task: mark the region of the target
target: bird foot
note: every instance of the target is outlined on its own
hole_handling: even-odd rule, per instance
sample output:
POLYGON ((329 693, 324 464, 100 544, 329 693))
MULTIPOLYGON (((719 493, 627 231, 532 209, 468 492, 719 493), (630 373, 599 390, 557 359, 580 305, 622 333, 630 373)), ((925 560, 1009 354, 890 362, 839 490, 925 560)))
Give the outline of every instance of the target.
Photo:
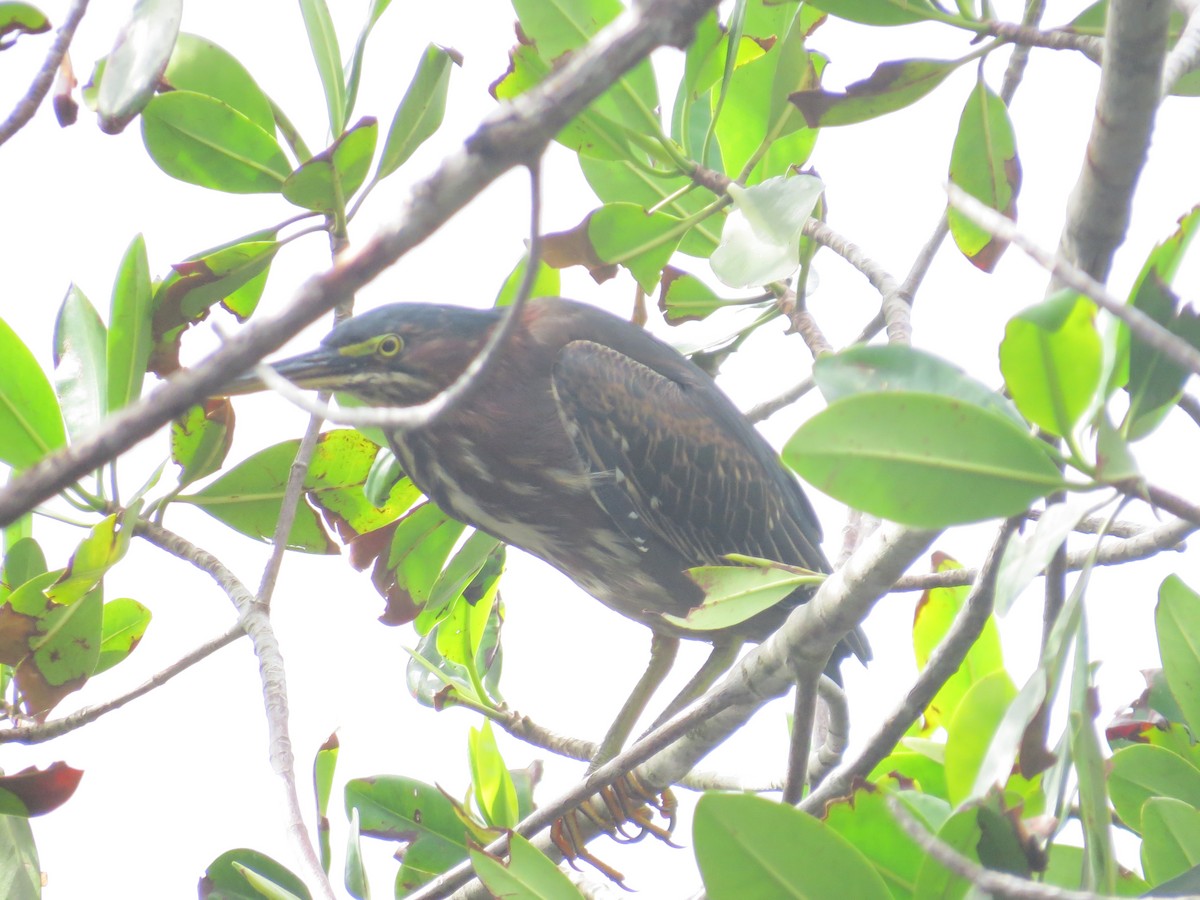
POLYGON ((568 863, 578 871, 577 860, 587 862, 623 889, 632 890, 625 884, 623 874, 587 850, 583 822, 588 821, 619 843, 633 843, 641 840, 648 834, 676 849, 682 849, 671 839, 675 824, 677 804, 673 793, 668 789, 656 794, 649 791, 633 773, 629 773, 611 785, 607 786, 553 823, 550 834, 551 839, 568 863), (665 826, 654 822, 655 811, 665 820, 665 826), (630 825, 635 831, 626 830, 630 825))

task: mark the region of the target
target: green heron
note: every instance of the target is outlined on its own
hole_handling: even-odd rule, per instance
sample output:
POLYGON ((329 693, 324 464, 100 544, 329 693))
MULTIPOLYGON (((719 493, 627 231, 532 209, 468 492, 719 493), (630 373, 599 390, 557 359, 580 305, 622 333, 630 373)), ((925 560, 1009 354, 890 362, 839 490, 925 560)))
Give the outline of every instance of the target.
MULTIPOLYGON (((661 618, 662 612, 682 616, 703 600, 702 590, 684 572, 691 567, 726 563, 723 555, 735 552, 828 573, 830 566, 820 547, 821 530, 807 497, 772 449, 704 371, 641 328, 591 306, 555 297, 530 301, 489 373, 429 426, 390 433, 390 446, 410 479, 447 513, 552 564, 608 607, 648 626, 671 652, 680 637, 713 642, 715 659, 745 641, 760 641, 779 626, 791 608, 809 598, 812 588, 800 589, 774 607, 726 631, 687 631, 661 618)), ((428 400, 449 386, 477 355, 503 312, 406 302, 384 306, 337 325, 315 351, 273 364, 278 373, 301 387, 346 392, 373 406, 406 407, 428 400)), ((870 652, 860 631, 849 634, 834 652, 830 672, 850 651, 866 662, 870 652)), ((649 694, 626 712, 630 729, 649 694)))

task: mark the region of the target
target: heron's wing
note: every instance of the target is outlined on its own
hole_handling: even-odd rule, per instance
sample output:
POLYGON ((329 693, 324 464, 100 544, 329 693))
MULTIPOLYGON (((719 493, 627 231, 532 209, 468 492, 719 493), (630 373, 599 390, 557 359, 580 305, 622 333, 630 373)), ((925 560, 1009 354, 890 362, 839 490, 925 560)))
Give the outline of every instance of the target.
POLYGON ((725 553, 741 553, 828 572, 828 564, 819 547, 820 529, 802 491, 771 450, 714 385, 706 381, 680 383, 611 348, 581 339, 565 346, 553 372, 553 388, 562 420, 586 469, 592 474, 594 497, 625 535, 644 548, 657 536, 695 565, 722 563, 725 553))

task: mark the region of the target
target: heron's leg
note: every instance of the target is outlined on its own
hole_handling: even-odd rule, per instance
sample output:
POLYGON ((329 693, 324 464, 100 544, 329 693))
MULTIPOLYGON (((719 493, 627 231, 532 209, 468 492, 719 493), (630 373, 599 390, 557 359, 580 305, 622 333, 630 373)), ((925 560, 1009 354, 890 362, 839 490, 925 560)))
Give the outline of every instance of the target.
POLYGON ((715 643, 708 658, 693 677, 655 720, 651 727, 655 728, 667 721, 703 694, 734 664, 743 642, 736 639, 731 641, 715 643))
POLYGON ((650 660, 646 669, 611 725, 589 766, 589 773, 615 756, 620 751, 654 693, 669 672, 674 662, 679 644, 679 638, 654 633, 652 637, 650 660))

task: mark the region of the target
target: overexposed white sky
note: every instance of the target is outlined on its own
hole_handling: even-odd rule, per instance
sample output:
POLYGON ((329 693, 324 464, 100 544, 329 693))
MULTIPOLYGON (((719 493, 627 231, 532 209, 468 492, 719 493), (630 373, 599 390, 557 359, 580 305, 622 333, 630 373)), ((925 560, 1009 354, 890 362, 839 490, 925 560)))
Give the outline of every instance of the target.
MULTIPOLYGON (((78 792, 66 806, 33 822, 50 898, 190 896, 209 861, 231 847, 250 846, 298 869, 283 831, 280 791, 269 766, 257 667, 248 642, 239 642, 132 704, 48 745, 0 747, 0 766, 8 772, 61 759, 86 772, 78 792)), ((1 313, 49 370, 53 315, 71 281, 105 314, 118 260, 135 233, 144 233, 154 276, 190 254, 288 217, 294 209, 277 196, 224 196, 169 179, 145 156, 137 123, 117 138, 101 135, 85 108, 76 127, 60 131, 47 104, 29 127, 0 149, 5 189, 0 225, 1 313)), ((438 714, 417 706, 404 688, 405 646, 416 644, 411 629, 379 626, 380 601, 367 580, 337 558, 292 555, 285 561, 273 618, 288 668, 292 733, 303 800, 311 808, 310 765, 315 748, 336 728, 342 745, 333 809, 336 885, 345 833, 339 787, 345 778, 387 773, 415 776, 461 795, 467 785, 466 732, 478 719, 461 709, 438 714)), ((557 731, 598 739, 645 664, 649 633, 601 607, 544 564, 513 552, 502 587, 506 605, 504 694, 514 707, 557 731)), ((951 141, 976 72, 968 65, 918 105, 876 122, 821 134, 812 162, 828 185, 829 222, 901 279, 940 215, 951 141)), ((503 0, 446 0, 433 4, 394 3, 371 38, 356 116, 376 115, 384 131, 427 41, 459 49, 465 64, 452 75, 448 112, 442 130, 372 196, 350 228, 359 241, 394 214, 412 182, 432 169, 494 106, 486 87, 505 69, 515 15, 503 0)), ((488 306, 527 239, 526 179, 519 171, 503 178, 449 225, 358 295, 359 310, 403 299, 488 306)), ((1036 50, 1012 110, 1025 179, 1018 205, 1021 226, 1046 246, 1055 247, 1091 122, 1098 70, 1078 54, 1036 50)), ((231 604, 202 574, 137 541, 128 558, 106 581, 106 597, 132 596, 153 609, 155 619, 134 656, 63 701, 55 715, 122 693, 234 622, 231 604)), ((913 317, 916 344, 946 356, 989 384, 1000 384, 996 352, 1007 317, 1042 297, 1047 277, 1013 250, 992 277, 979 274, 947 243, 921 290, 913 317)), ((239 58, 317 150, 326 138, 324 101, 297 5, 289 1, 187 3, 182 28, 215 41, 239 58)), ((1100 573, 1089 601, 1105 711, 1121 706, 1141 689, 1138 670, 1157 664, 1151 613, 1158 584, 1172 570, 1199 587, 1195 561, 1170 553, 1157 560, 1100 573)), ((1170 99, 1163 107, 1129 231, 1109 281, 1119 295, 1126 291, 1148 251, 1200 197, 1200 178, 1194 161, 1197 100, 1170 99)), ((866 625, 878 659, 869 670, 846 666, 855 737, 862 740, 913 676, 908 630, 916 594, 886 597, 866 625)), ((877 62, 903 57, 963 55, 969 44, 938 25, 880 31, 832 20, 810 42, 831 57, 826 84, 838 87, 867 76, 877 62)), ((727 364, 721 382, 745 409, 807 375, 810 360, 800 341, 772 327, 727 364)), ((818 259, 821 283, 810 307, 835 346, 848 342, 877 309, 878 297, 849 266, 823 252, 818 259)), ((601 839, 592 847, 648 896, 684 896, 699 883, 689 853, 645 843, 627 849, 601 839)), ((762 781, 779 777, 787 744, 783 706, 773 706, 704 765, 762 781)), ((1173 416, 1155 438, 1136 447, 1143 469, 1186 496, 1200 497, 1193 466, 1198 433, 1182 416, 1173 416)), ((270 549, 229 532, 196 510, 176 504, 165 524, 222 558, 253 588, 270 549)), ((270 443, 302 433, 306 417, 276 397, 242 399, 231 464, 270 443)), ((545 232, 573 227, 595 204, 572 156, 558 147, 547 156, 545 232)), ((319 234, 284 249, 274 265, 262 306, 276 308, 330 258, 319 234)), ((1035 586, 1002 625, 1005 651, 1018 682, 1032 668, 1040 627, 1040 598, 1035 586)), ((128 2, 93 5, 76 36, 72 57, 81 81, 112 43, 128 2)), ((48 37, 24 39, 0 58, 0 110, 10 110, 50 44, 48 37)), ((634 294, 628 275, 597 287, 580 269, 563 273, 564 293, 625 315, 634 294)), ((949 532, 935 546, 970 564, 977 563, 993 532, 985 525, 949 532)), ((54 566, 62 565, 82 532, 39 519, 36 531, 54 566)), ((137 447, 125 469, 127 492, 168 453, 165 434, 137 447)), ((821 403, 812 396, 762 426, 776 447, 821 403)), ((330 2, 345 54, 352 47, 366 2, 330 2)), ((829 557, 836 558, 845 509, 817 494, 829 557)), ((538 797, 549 800, 581 775, 582 765, 551 763, 538 797)), ((392 848, 370 841, 376 896, 390 891, 392 848)), ((511 768, 548 755, 500 735, 511 768)), ((693 645, 682 656, 669 694, 697 667, 707 648, 693 645)), ((656 56, 667 92, 681 68, 681 54, 668 50, 656 56)), ((1176 282, 1184 297, 1196 297, 1200 268, 1192 256, 1176 282)), ((1084 4, 1050 0, 1046 24, 1069 20, 1084 4)), ((1008 53, 997 53, 985 71, 997 91, 1008 53)), ((327 328, 323 323, 293 342, 294 351, 313 345, 327 328)), ((211 335, 192 339, 185 363, 214 342, 211 335)), ((48 0, 42 6, 57 24, 68 4, 48 0)), ((1020 4, 1001 0, 1000 15, 1016 20, 1020 4)), ((685 817, 677 835, 690 846, 690 824, 685 817)))

